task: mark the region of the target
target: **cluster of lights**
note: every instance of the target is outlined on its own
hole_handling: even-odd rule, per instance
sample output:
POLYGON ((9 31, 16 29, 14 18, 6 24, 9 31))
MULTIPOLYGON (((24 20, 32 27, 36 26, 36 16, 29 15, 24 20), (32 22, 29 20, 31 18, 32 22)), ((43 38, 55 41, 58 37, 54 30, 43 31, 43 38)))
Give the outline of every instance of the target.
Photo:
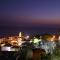
POLYGON ((28 34, 25 38, 27 41, 29 38, 28 34))
POLYGON ((36 38, 34 38, 34 43, 38 43, 40 41, 36 38))
MULTIPOLYGON (((21 46, 23 42, 24 43, 24 41, 22 41, 23 39, 29 40, 30 39, 30 36, 28 35, 25 36, 25 37, 23 37, 21 32, 19 33, 19 36, 16 42, 16 40, 13 40, 12 38, 11 39, 12 40, 11 43, 14 43, 15 42, 17 43, 18 46, 21 46)), ((41 42, 42 45, 42 42, 41 42, 42 41, 42 36, 40 36, 40 39, 37 38, 35 37, 33 39, 30 40, 30 44, 32 41, 35 46, 38 46, 39 42, 41 42)), ((2 48, 2 52, 4 49, 10 51, 11 50, 11 47, 5 47, 2 44, 3 48, 2 48)), ((53 44, 54 44, 54 39, 55 39, 55 36, 53 35, 53 37, 50 39, 50 42, 53 42, 53 44)), ((46 50, 49 47, 45 46, 46 50)), ((60 35, 58 39, 60 40, 60 35)), ((54 45, 53 46, 54 46, 54 45)))
POLYGON ((60 35, 58 39, 59 41, 60 39, 60 35))
POLYGON ((51 39, 51 41, 54 41, 55 37, 54 35, 51 39))

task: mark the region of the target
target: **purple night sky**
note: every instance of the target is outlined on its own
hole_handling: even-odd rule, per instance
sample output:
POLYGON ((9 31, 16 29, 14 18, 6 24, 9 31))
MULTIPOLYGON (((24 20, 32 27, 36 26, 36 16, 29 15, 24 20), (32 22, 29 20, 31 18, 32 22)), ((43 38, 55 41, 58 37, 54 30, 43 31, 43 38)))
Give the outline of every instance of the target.
POLYGON ((60 1, 58 0, 0 0, 0 33, 16 33, 20 31, 27 31, 28 33, 28 31, 32 32, 30 31, 35 32, 46 32, 44 31, 48 32, 52 32, 56 31, 54 32, 58 31, 56 30, 60 28, 60 1))

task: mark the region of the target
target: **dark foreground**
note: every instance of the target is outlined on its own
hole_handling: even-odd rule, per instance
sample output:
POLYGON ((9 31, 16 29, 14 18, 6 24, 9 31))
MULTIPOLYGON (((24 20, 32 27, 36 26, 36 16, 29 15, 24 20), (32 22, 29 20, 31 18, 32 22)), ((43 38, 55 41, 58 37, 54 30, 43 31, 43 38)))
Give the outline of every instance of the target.
POLYGON ((16 60, 16 52, 8 51, 4 51, 0 52, 0 60, 16 60))
POLYGON ((41 50, 41 49, 34 49, 32 51, 33 52, 33 55, 32 54, 30 54, 31 51, 30 50, 27 52, 27 50, 24 49, 24 50, 17 52, 16 51, 14 52, 14 51, 0 51, 0 60, 60 60, 60 48, 59 48, 55 50, 55 54, 52 54, 52 55, 51 54, 46 54, 44 50, 41 50), (28 59, 26 59, 26 56, 29 56, 27 57, 28 59), (31 55, 32 55, 32 58, 31 58, 31 55), (27 55, 28 54, 28 55, 27 55), (28 57, 29 57, 29 58, 28 57))
POLYGON ((50 58, 46 56, 48 55, 42 55, 45 53, 43 52, 42 51, 43 54, 39 53, 38 49, 37 51, 34 51, 32 59, 25 59, 24 55, 23 53, 21 57, 18 53, 17 55, 17 52, 8 51, 10 52, 7 51, 4 51, 0 52, 0 60, 48 60, 50 58))

